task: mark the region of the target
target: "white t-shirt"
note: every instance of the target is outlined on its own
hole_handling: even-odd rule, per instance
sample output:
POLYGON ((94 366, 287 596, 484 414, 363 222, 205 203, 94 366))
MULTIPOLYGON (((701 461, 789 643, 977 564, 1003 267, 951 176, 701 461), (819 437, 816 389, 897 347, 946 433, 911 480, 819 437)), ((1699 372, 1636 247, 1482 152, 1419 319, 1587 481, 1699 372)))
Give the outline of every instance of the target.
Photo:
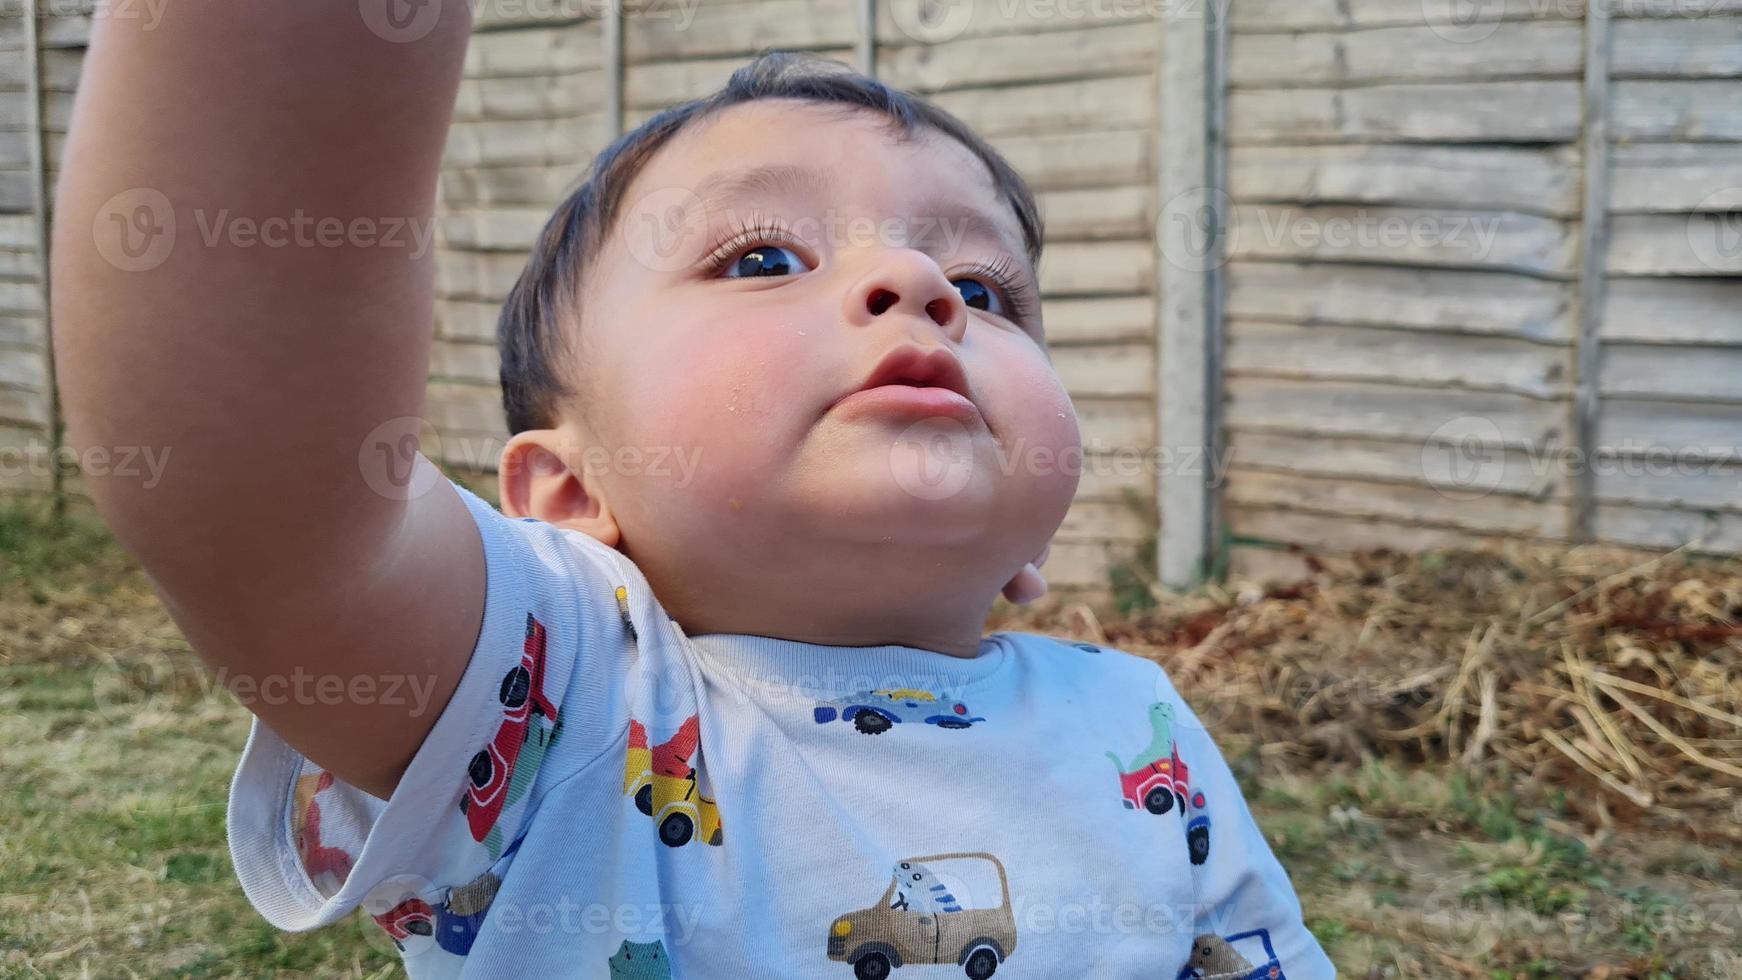
POLYGON ((363 906, 400 946, 409 976, 694 977, 998 977, 1021 978, 1325 977, 1335 975, 1215 745, 1157 664, 1114 650, 1019 633, 993 633, 971 659, 901 646, 831 647, 751 635, 686 635, 667 617, 632 561, 588 536, 531 519, 510 519, 460 487, 485 543, 488 593, 481 635, 458 688, 387 802, 334 779, 256 720, 232 787, 228 819, 233 860, 248 898, 270 922, 286 930, 314 929, 363 906))

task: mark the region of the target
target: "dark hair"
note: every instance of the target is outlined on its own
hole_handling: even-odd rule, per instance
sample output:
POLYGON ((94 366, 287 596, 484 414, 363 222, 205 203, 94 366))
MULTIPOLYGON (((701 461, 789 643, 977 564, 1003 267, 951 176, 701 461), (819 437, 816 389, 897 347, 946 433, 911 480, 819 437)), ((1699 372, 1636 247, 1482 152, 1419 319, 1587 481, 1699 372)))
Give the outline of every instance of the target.
POLYGON ((1011 206, 1019 223, 1030 262, 1038 266, 1042 242, 1041 218, 1032 193, 1015 169, 995 150, 958 119, 922 99, 818 56, 767 51, 734 72, 723 88, 711 96, 668 108, 613 142, 594 158, 583 183, 554 211, 534 245, 526 265, 507 298, 498 323, 502 397, 510 433, 555 426, 560 403, 574 395, 561 368, 574 354, 561 322, 577 309, 584 264, 600 247, 631 183, 658 150, 688 124, 731 106, 764 99, 785 98, 873 111, 886 117, 894 131, 905 139, 923 128, 940 132, 968 148, 988 167, 1000 196, 1011 206))

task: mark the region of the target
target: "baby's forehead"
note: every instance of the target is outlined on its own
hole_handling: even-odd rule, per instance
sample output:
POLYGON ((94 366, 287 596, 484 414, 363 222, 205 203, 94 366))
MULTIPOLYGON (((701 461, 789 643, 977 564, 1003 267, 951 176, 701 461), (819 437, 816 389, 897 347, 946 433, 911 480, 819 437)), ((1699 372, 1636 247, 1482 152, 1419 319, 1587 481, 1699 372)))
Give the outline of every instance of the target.
POLYGON ((690 123, 649 159, 630 191, 630 198, 651 188, 681 188, 708 197, 756 189, 756 181, 738 182, 733 177, 778 171, 797 178, 812 199, 900 200, 922 190, 927 198, 946 198, 977 207, 1019 229, 1001 198, 989 168, 974 152, 950 136, 922 124, 905 133, 892 118, 868 108, 781 98, 759 100, 725 108, 690 123))

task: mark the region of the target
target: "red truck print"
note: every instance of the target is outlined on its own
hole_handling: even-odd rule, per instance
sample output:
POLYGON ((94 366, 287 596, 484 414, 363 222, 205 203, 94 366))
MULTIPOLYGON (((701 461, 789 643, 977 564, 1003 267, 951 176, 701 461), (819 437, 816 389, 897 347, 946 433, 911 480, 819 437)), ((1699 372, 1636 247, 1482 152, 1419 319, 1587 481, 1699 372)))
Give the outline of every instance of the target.
POLYGON ((483 842, 498 819, 506 802, 517 762, 531 733, 534 716, 555 724, 558 712, 544 691, 547 637, 545 627, 528 613, 522 661, 507 672, 501 683, 498 696, 504 711, 504 719, 490 744, 473 756, 468 766, 468 787, 460 805, 475 840, 483 842))

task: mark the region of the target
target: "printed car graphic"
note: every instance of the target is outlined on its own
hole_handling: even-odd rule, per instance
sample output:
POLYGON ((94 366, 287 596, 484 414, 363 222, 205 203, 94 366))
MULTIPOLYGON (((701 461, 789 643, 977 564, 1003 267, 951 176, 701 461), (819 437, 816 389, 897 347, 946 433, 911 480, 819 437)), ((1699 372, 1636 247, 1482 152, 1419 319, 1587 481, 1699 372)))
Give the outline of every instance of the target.
POLYGON ((528 739, 537 738, 542 747, 557 723, 557 710, 544 691, 547 637, 544 626, 528 613, 521 662, 504 675, 498 694, 505 716, 492 741, 472 758, 467 768, 468 786, 460 805, 475 841, 484 842, 505 806, 517 762, 528 739))
POLYGON ((879 734, 904 721, 921 722, 951 729, 964 729, 985 719, 971 714, 964 702, 953 700, 942 700, 931 692, 912 689, 890 689, 865 692, 821 702, 815 706, 813 713, 816 723, 825 724, 838 718, 842 721, 852 723, 857 730, 865 734, 879 734))
POLYGON ((1183 812, 1189 787, 1189 770, 1181 759, 1175 747, 1168 758, 1158 760, 1129 772, 1122 772, 1119 776, 1124 806, 1129 809, 1143 808, 1154 814, 1165 814, 1178 803, 1183 812))
POLYGON ((695 838, 715 847, 723 843, 723 832, 716 802, 700 793, 698 770, 689 763, 699 740, 699 720, 692 714, 671 738, 657 746, 650 746, 646 728, 640 721, 631 719, 625 766, 624 794, 632 796, 638 810, 654 819, 660 841, 670 847, 681 847, 695 838))
POLYGON ((1017 949, 1017 933, 1005 868, 994 855, 983 852, 958 852, 905 859, 897 863, 887 889, 873 905, 838 916, 828 927, 827 950, 828 959, 851 964, 857 980, 881 980, 902 966, 934 964, 955 965, 971 980, 985 980, 1017 949), (986 862, 997 872, 1001 894, 1000 904, 990 908, 964 908, 943 884, 931 866, 960 860, 986 862))

